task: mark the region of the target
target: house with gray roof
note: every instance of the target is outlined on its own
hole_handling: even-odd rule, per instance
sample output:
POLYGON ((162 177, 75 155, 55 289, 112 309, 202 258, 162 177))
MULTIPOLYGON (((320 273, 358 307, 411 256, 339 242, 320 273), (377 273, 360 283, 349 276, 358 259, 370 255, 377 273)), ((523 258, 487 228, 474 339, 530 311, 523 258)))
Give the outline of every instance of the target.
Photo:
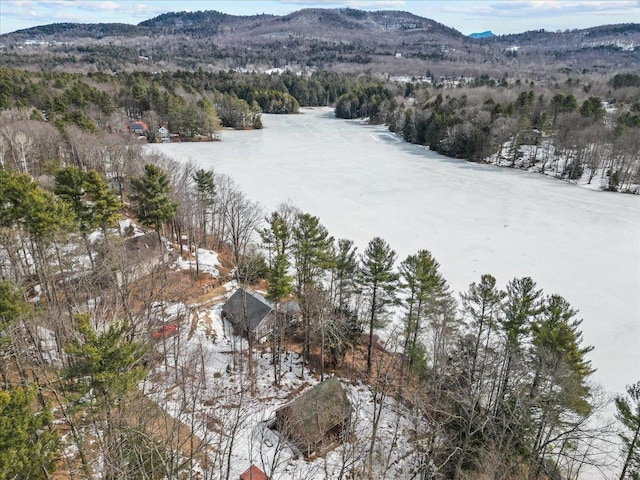
POLYGON ((349 425, 352 412, 352 407, 338 377, 333 377, 320 383, 276 411, 276 417, 275 428, 307 457, 324 454, 328 450, 336 445, 344 431, 349 425))
POLYGON ((157 232, 152 232, 125 239, 122 245, 123 249, 120 259, 120 267, 116 273, 117 284, 121 286, 128 282, 132 282, 151 274, 154 270, 168 261, 168 253, 157 232))
POLYGON ((272 305, 261 295, 256 292, 252 292, 240 287, 227 301, 223 306, 222 311, 222 318, 229 321, 237 334, 242 335, 252 334, 255 339, 259 340, 266 336, 272 329, 275 318, 272 305))
MULTIPOLYGON (((272 331, 276 318, 274 305, 258 293, 250 291, 240 287, 222 307, 222 318, 230 322, 234 328, 236 334, 245 336, 251 333, 256 340, 263 340, 272 331)), ((283 316, 287 325, 297 320, 302 313, 296 301, 291 300, 278 305, 278 312, 283 316)))

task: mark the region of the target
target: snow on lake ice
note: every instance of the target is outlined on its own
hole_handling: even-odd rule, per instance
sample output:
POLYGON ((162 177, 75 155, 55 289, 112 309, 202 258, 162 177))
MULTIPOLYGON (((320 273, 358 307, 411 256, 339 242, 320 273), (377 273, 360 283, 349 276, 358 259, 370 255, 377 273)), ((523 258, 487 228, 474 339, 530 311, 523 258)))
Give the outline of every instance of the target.
POLYGON ((426 247, 441 264, 441 271, 456 292, 462 292, 485 272, 493 274, 503 288, 514 277, 531 276, 546 293, 563 295, 580 314, 585 344, 596 346, 590 357, 596 370, 595 379, 611 392, 623 392, 625 386, 640 379, 640 198, 636 196, 587 190, 545 176, 506 168, 475 164, 438 155, 420 146, 400 142, 383 127, 336 119, 328 109, 304 109, 302 115, 263 115, 263 131, 223 131, 220 143, 163 144, 152 147, 176 160, 230 175, 248 196, 260 202, 268 212, 287 199, 306 212, 317 216, 335 238, 352 238, 362 251, 372 236, 383 236, 398 253, 399 260, 426 247))

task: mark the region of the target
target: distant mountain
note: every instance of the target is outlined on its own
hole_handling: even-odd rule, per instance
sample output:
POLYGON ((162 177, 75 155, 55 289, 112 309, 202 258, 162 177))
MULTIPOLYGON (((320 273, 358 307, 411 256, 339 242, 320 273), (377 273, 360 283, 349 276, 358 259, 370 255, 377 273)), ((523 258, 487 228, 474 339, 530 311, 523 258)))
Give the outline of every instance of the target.
POLYGON ((471 38, 476 39, 494 37, 495 35, 491 32, 493 31, 483 31, 485 32, 476 33, 472 33, 468 36, 471 38))
POLYGON ((533 31, 515 35, 496 36, 489 32, 472 34, 471 38, 433 20, 402 11, 367 11, 345 8, 341 9, 303 9, 285 16, 267 15, 238 16, 212 11, 166 13, 135 25, 113 24, 54 24, 36 27, 0 36, 0 65, 25 68, 113 72, 128 70, 152 71, 201 68, 211 70, 242 69, 262 71, 287 67, 297 71, 318 69, 411 76, 456 75, 487 75, 498 78, 518 72, 531 72, 532 76, 541 72, 541 65, 547 71, 599 71, 605 73, 640 70, 640 24, 614 25, 560 32, 533 31))

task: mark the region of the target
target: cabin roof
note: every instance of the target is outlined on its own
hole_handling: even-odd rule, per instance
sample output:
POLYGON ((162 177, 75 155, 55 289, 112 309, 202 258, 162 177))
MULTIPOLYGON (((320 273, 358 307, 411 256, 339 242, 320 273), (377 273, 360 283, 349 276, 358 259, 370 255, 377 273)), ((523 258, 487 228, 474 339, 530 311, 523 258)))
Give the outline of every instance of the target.
POLYGON ((260 323, 273 309, 270 303, 260 294, 239 287, 223 306, 223 311, 231 323, 253 332, 260 323))
POLYGON ((348 421, 351 415, 352 407, 338 377, 333 377, 322 382, 276 411, 276 420, 280 431, 301 450, 307 455, 315 451, 318 446, 322 444, 326 437, 337 428, 341 429, 348 421))

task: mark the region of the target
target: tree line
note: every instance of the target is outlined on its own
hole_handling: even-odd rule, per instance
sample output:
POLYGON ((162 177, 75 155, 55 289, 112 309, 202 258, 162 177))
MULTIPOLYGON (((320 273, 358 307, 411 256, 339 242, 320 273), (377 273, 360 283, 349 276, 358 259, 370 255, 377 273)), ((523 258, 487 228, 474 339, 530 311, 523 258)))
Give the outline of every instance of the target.
POLYGON ((66 124, 75 125, 89 131, 120 131, 124 125, 122 118, 113 117, 119 113, 129 119, 144 119, 154 131, 161 125, 168 125, 173 132, 189 134, 193 132, 207 133, 220 127, 216 123, 235 128, 261 128, 260 113, 297 113, 300 106, 326 106, 334 104, 337 98, 359 82, 347 76, 326 72, 319 72, 309 77, 299 76, 289 72, 271 75, 261 74, 244 74, 231 71, 208 73, 201 70, 193 72, 186 71, 147 73, 136 72, 111 75, 100 73, 83 75, 56 72, 36 73, 2 67, 0 71, 0 110, 25 110, 27 119, 50 121, 61 130, 66 124))
POLYGON ((478 162, 495 162, 550 174, 571 181, 597 181, 606 189, 636 193, 640 172, 637 140, 640 136, 640 97, 635 74, 616 74, 606 83, 601 80, 567 78, 565 82, 537 84, 520 80, 492 79, 485 75, 471 81, 429 78, 432 83, 412 82, 403 84, 364 76, 355 77, 328 72, 317 72, 308 77, 289 72, 271 75, 228 71, 213 73, 198 71, 77 75, 61 73, 33 73, 4 68, 0 70, 0 108, 16 119, 49 122, 64 134, 70 125, 91 133, 120 132, 131 119, 142 119, 149 125, 149 141, 159 141, 157 130, 161 125, 185 137, 214 136, 221 126, 237 128, 262 128, 261 113, 297 113, 300 106, 334 106, 337 118, 368 118, 370 122, 386 124, 406 141, 426 146, 442 154, 478 162))
MULTIPOLYGON (((360 455, 372 476, 377 467, 376 446, 383 434, 376 429, 387 398, 398 397, 416 416, 414 460, 416 477, 472 478, 478 474, 535 478, 559 473, 576 474, 586 465, 605 466, 600 443, 614 433, 592 423, 604 406, 596 388, 589 381, 593 369, 587 357, 591 347, 583 345, 576 310, 560 296, 545 294, 530 277, 515 278, 501 288, 490 274, 484 275, 456 299, 439 270, 438 262, 426 248, 400 260, 384 239, 373 238, 361 253, 350 239, 334 239, 317 217, 286 204, 267 214, 226 176, 175 163, 110 134, 95 135, 76 126, 63 129, 30 118, 6 122, 0 130, 3 141, 0 174, 0 410, 16 422, 0 425, 0 446, 13 454, 0 456, 0 478, 45 478, 56 469, 72 471, 81 478, 95 474, 97 457, 104 463, 103 478, 172 477, 191 470, 195 461, 228 478, 233 444, 229 432, 239 429, 240 404, 228 399, 234 415, 222 419, 223 435, 198 439, 194 432, 203 426, 196 423, 185 437, 180 420, 149 408, 152 393, 138 388, 157 362, 170 362, 170 357, 158 358, 148 338, 158 303, 174 296, 167 271, 159 269, 142 282, 119 275, 126 270, 128 229, 121 221, 125 211, 140 224, 195 258, 194 282, 198 279, 198 247, 227 252, 234 277, 241 285, 267 279, 267 297, 276 304, 295 296, 302 309, 302 322, 294 332, 287 331, 281 318, 270 340, 275 384, 283 375, 281 359, 297 337, 302 358, 318 364, 321 377, 363 357, 359 375, 370 384, 376 400, 372 431, 360 455), (74 460, 60 452, 62 441, 78 452, 74 460), (386 353, 379 350, 379 338, 387 338, 386 353), (53 421, 54 417, 65 425, 63 432, 53 421)), ((638 474, 638 404, 637 385, 616 399, 624 451, 622 480, 638 474)), ((247 387, 251 391, 256 353, 252 344, 249 355, 234 351, 234 363, 248 368, 247 387)), ((205 358, 189 359, 194 363, 175 369, 175 383, 186 384, 191 371, 204 371, 205 358)), ((599 102, 586 100, 585 114, 597 115, 599 102)), ((185 393, 180 408, 187 412, 196 400, 185 393)), ((574 103, 567 95, 557 104, 572 109, 574 103)), ((372 85, 368 92, 383 98, 386 93, 372 85)), ((528 89, 521 102, 530 102, 528 89)))
MULTIPOLYGON (((186 165, 179 167, 156 154, 133 158, 119 186, 94 169, 72 165, 58 167, 47 187, 15 169, 0 169, 2 279, 0 283, 2 379, 0 409, 17 420, 0 428, 0 438, 16 455, 2 455, 6 477, 46 478, 55 468, 76 469, 82 477, 93 475, 96 451, 88 442, 91 427, 102 431, 98 452, 104 463, 103 478, 134 478, 138 475, 172 476, 205 458, 206 443, 192 443, 186 456, 179 421, 164 417, 163 426, 136 412, 147 411, 148 396, 137 388, 155 362, 169 360, 155 357, 148 336, 151 308, 169 293, 166 273, 156 272, 142 283, 116 280, 126 255, 121 248, 129 233, 120 223, 124 201, 139 223, 197 257, 199 245, 228 251, 236 280, 248 284, 262 278, 268 279, 267 297, 276 304, 294 296, 301 305, 302 321, 293 333, 277 322, 271 340, 275 384, 283 374, 279 357, 286 353, 292 335, 300 339, 301 357, 318 362, 321 377, 358 358, 354 351, 362 348, 362 378, 368 378, 382 410, 386 398, 397 397, 416 413, 422 431, 413 453, 418 477, 438 475, 462 479, 482 473, 526 478, 576 474, 587 464, 602 466, 597 443, 613 431, 594 428, 593 421, 604 404, 589 380, 593 369, 587 357, 591 347, 583 345, 577 311, 560 296, 545 294, 530 277, 514 278, 501 289, 492 275, 483 275, 456 299, 432 254, 425 248, 399 261, 396 254, 383 238, 373 238, 361 253, 350 239, 334 239, 318 218, 286 203, 267 215, 225 176, 186 165), (52 410, 68 429, 67 438, 78 452, 76 467, 60 464, 60 431, 52 422, 52 410), (387 338, 386 353, 379 350, 377 337, 387 338)), ((626 460, 622 479, 637 473, 637 396, 631 386, 628 395, 616 401, 625 430, 626 460)), ((228 474, 231 444, 219 444, 210 467, 228 474)), ((375 447, 382 434, 376 430, 378 411, 365 456, 370 474, 376 471, 375 447)), ((246 363, 251 389, 254 352, 233 354, 239 364, 246 363)))
POLYGON ((607 82, 589 82, 568 78, 564 84, 537 85, 533 82, 483 81, 476 79, 470 82, 446 83, 408 83, 403 92, 385 97, 376 92, 360 91, 359 96, 352 93, 341 96, 336 103, 336 116, 340 118, 370 118, 370 122, 387 124, 390 130, 402 136, 405 141, 426 146, 445 155, 477 162, 496 162, 549 173, 572 182, 584 177, 588 183, 597 178, 606 189, 638 193, 640 162, 637 152, 640 135, 640 92, 636 85, 638 75, 618 74, 607 82), (531 146, 527 154, 523 154, 523 146, 531 146))

